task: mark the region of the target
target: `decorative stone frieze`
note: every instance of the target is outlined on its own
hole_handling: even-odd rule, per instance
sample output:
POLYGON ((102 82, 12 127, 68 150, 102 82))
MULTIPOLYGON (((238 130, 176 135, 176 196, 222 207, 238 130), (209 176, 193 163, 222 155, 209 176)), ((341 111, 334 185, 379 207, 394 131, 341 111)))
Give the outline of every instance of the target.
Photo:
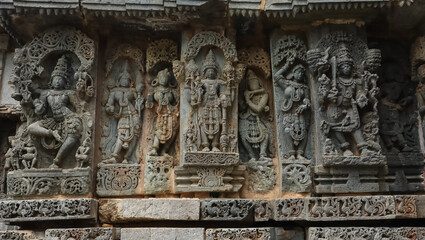
POLYGON ((205 232, 206 238, 204 239, 209 240, 233 239, 246 239, 265 240, 269 240, 271 239, 270 228, 222 228, 220 229, 206 229, 206 234, 205 232))
POLYGON ((139 184, 141 170, 139 164, 101 164, 98 170, 97 175, 97 186, 96 191, 99 196, 113 196, 132 195, 136 194, 136 190, 139 184))
POLYGON ((223 220, 230 221, 243 220, 252 221, 254 217, 255 204, 253 200, 241 199, 211 199, 207 200, 201 200, 201 220, 208 220, 223 221, 223 220))
POLYGON ((94 221, 97 217, 97 200, 86 198, 78 198, 76 199, 51 199, 29 200, 10 200, 0 201, 0 218, 5 221, 13 222, 49 221, 68 220, 87 220, 94 221))
POLYGON ((71 239, 74 240, 86 240, 90 239, 113 240, 117 239, 115 236, 115 228, 63 228, 61 229, 47 229, 45 233, 45 240, 71 239))
POLYGON ((34 233, 32 231, 14 230, 8 230, 6 231, 0 231, 0 240, 40 240, 40 238, 35 237, 34 233))
POLYGON ((308 234, 307 239, 311 240, 332 239, 346 239, 350 240, 359 239, 371 240, 380 239, 407 239, 411 240, 416 239, 424 239, 424 228, 410 227, 391 228, 387 227, 313 227, 308 229, 308 234))

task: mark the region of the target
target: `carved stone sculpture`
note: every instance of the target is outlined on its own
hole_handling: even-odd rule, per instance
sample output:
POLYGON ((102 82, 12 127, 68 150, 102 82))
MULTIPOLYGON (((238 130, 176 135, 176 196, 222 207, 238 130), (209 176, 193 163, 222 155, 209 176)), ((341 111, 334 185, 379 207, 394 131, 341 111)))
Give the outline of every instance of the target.
POLYGON ((179 148, 175 144, 176 137, 178 134, 179 123, 178 119, 179 115, 179 97, 177 89, 177 82, 171 70, 173 61, 177 59, 177 44, 171 40, 163 39, 151 43, 147 51, 148 71, 154 76, 149 85, 150 88, 147 100, 147 108, 154 110, 147 113, 154 115, 149 119, 155 119, 154 122, 148 123, 151 127, 149 133, 152 144, 149 151, 146 156, 145 165, 145 176, 144 193, 159 193, 166 192, 171 190, 171 171, 179 148))
MULTIPOLYGON (((319 165, 326 167, 321 171, 317 168, 323 176, 329 176, 329 169, 335 169, 330 175, 339 173, 347 176, 347 186, 335 184, 333 190, 324 186, 325 191, 376 191, 385 185, 376 181, 383 181, 382 176, 385 172, 385 158, 381 153, 381 147, 376 143, 378 131, 378 112, 377 108, 378 104, 377 96, 379 89, 377 85, 378 77, 375 73, 380 63, 380 51, 375 49, 368 49, 366 44, 355 35, 344 32, 333 32, 316 41, 317 48, 308 51, 307 56, 310 67, 313 72, 313 82, 315 102, 315 106, 318 110, 315 115, 317 133, 316 140, 319 144, 316 154, 320 157, 319 165), (366 173, 379 176, 375 182, 366 183, 361 180, 362 170, 359 166, 368 166, 374 170, 366 173)), ((321 186, 317 186, 316 191, 322 191, 321 186)), ((320 178, 324 181, 327 177, 320 178)))
POLYGON ((135 194, 140 172, 138 149, 142 132, 142 111, 144 108, 144 99, 143 94, 144 86, 142 75, 145 71, 144 64, 144 54, 140 49, 128 44, 123 44, 109 50, 106 66, 106 94, 104 96, 104 112, 102 137, 101 141, 102 157, 102 161, 98 166, 99 168, 97 178, 97 193, 102 196, 128 195, 135 194))
POLYGON ((233 191, 233 186, 220 180, 226 175, 237 169, 239 162, 236 146, 237 108, 236 100, 239 83, 243 75, 244 70, 241 65, 236 65, 237 57, 235 46, 226 38, 216 32, 202 32, 195 35, 188 44, 184 56, 185 63, 175 61, 172 66, 182 89, 181 114, 183 132, 181 141, 182 145, 182 161, 183 169, 176 168, 176 173, 187 175, 178 179, 183 180, 193 172, 197 173, 196 179, 200 181, 190 187, 177 184, 176 191, 233 191))
POLYGON ((276 174, 272 158, 275 152, 274 145, 274 137, 272 125, 270 120, 273 119, 271 112, 270 99, 270 91, 266 89, 265 82, 270 76, 270 67, 268 54, 262 49, 244 49, 238 52, 239 58, 239 62, 247 66, 247 70, 244 78, 240 85, 239 102, 239 133, 240 139, 239 143, 240 159, 247 164, 249 176, 249 187, 250 191, 266 192, 274 188, 276 182, 275 178, 276 174))
POLYGON ((309 190, 311 185, 310 162, 305 156, 306 147, 308 142, 308 135, 310 120, 310 96, 306 72, 306 47, 303 41, 294 36, 282 36, 277 32, 272 38, 272 46, 273 80, 275 87, 275 102, 277 122, 283 124, 278 124, 277 128, 279 143, 279 155, 282 162, 282 181, 283 191, 305 192, 309 190))
POLYGON ((14 60, 15 67, 10 81, 14 84, 15 92, 12 96, 21 103, 26 122, 19 127, 17 134, 12 141, 12 148, 7 155, 7 166, 10 170, 8 174, 8 189, 13 196, 22 195, 75 194, 82 195, 87 194, 90 186, 89 170, 92 158, 92 115, 90 111, 93 107, 91 98, 94 93, 94 81, 90 74, 94 59, 94 42, 82 33, 73 29, 61 28, 55 28, 44 32, 16 52, 14 60))

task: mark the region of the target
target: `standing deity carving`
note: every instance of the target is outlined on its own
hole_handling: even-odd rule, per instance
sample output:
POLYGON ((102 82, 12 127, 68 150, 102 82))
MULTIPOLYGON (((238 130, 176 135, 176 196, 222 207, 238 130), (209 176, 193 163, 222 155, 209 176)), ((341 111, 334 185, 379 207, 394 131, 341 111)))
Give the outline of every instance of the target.
POLYGON ((241 186, 231 185, 233 170, 238 168, 239 160, 237 145, 237 121, 238 107, 236 103, 238 91, 238 85, 243 75, 245 70, 242 66, 237 64, 237 53, 234 45, 226 37, 214 32, 200 32, 191 38, 184 54, 184 62, 173 61, 173 70, 180 85, 180 92, 182 96, 180 116, 182 120, 182 136, 181 140, 182 148, 182 166, 174 170, 176 174, 181 176, 180 180, 193 177, 199 180, 197 186, 186 183, 177 183, 176 191, 233 191, 241 186))
MULTIPOLYGON (((421 130, 419 134, 420 138, 424 140, 425 134, 425 49, 425 36, 420 36, 422 37, 417 38, 413 44, 411 48, 410 58, 412 66, 412 80, 418 83, 416 90, 416 94, 417 108, 419 113, 420 125, 421 130)), ((421 140, 421 152, 424 153, 425 151, 425 146, 421 140)))
POLYGON ((92 156, 92 112, 93 107, 91 98, 94 94, 94 81, 90 74, 94 59, 94 42, 82 33, 73 29, 65 28, 54 28, 42 33, 16 52, 14 60, 15 66, 11 81, 14 85, 16 91, 11 95, 21 103, 25 121, 19 128, 16 135, 12 141, 12 148, 7 155, 9 161, 6 165, 11 167, 8 176, 8 189, 9 195, 38 195, 61 194, 82 195, 87 194, 90 183, 89 173, 92 156))
MULTIPOLYGON (((377 114, 377 103, 376 94, 378 93, 377 82, 378 76, 373 73, 380 61, 380 51, 373 49, 369 51, 363 42, 356 41, 340 32, 333 38, 337 40, 325 42, 329 39, 322 40, 319 49, 313 49, 308 52, 308 56, 309 64, 315 72, 315 79, 318 83, 318 93, 320 108, 322 115, 322 119, 319 123, 326 139, 330 139, 333 141, 325 141, 329 144, 335 145, 339 155, 346 157, 358 155, 362 157, 378 156, 381 150, 380 146, 367 141, 365 133, 362 129, 363 124, 362 119, 367 122, 373 120, 373 116, 377 114), (370 119, 365 119, 366 114, 370 116, 370 119), (354 139, 353 143, 349 143, 349 139, 354 139)), ((326 146, 326 148, 331 148, 331 146, 326 146)))
POLYGON ((310 161, 306 156, 306 151, 310 121, 310 109, 311 105, 309 97, 309 90, 306 72, 306 47, 303 41, 297 37, 292 35, 282 35, 276 33, 278 38, 273 41, 272 51, 273 55, 272 59, 274 68, 273 78, 275 94, 275 106, 277 118, 279 123, 277 127, 279 143, 279 155, 282 162, 282 185, 284 191, 304 192, 309 191, 311 185, 310 166, 309 168, 310 161))
POLYGON ((106 99, 105 107, 104 107, 106 115, 103 137, 102 152, 103 158, 102 163, 112 164, 119 163, 138 163, 136 151, 141 133, 141 115, 144 105, 143 91, 144 87, 141 76, 143 70, 136 64, 138 60, 142 59, 143 54, 140 50, 126 44, 119 46, 111 51, 107 65, 107 79, 110 89, 106 99), (136 52, 129 59, 130 50, 136 52))

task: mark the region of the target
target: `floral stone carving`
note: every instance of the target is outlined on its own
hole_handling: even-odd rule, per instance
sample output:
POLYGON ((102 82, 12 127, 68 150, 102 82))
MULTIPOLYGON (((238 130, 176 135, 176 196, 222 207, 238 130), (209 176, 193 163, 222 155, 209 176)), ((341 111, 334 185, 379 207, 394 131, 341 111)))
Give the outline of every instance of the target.
POLYGON ((178 84, 172 72, 172 62, 177 59, 177 44, 171 40, 163 39, 151 43, 147 49, 148 63, 148 70, 154 77, 149 83, 149 91, 146 105, 148 109, 153 109, 145 113, 153 116, 147 118, 152 121, 146 124, 150 126, 149 134, 151 142, 150 149, 146 156, 145 167, 145 180, 144 189, 145 193, 157 193, 166 192, 171 190, 171 183, 170 178, 176 153, 180 149, 175 146, 175 141, 178 134, 179 123, 178 119, 179 115, 179 107, 178 84))
POLYGON ((114 228, 72 228, 70 229, 50 229, 46 230, 45 237, 46 240, 66 239, 81 240, 91 239, 108 240, 114 240, 115 238, 115 233, 114 228))
POLYGON ((0 231, 0 240, 36 240, 40 239, 34 236, 36 235, 31 231, 13 230, 14 231, 8 230, 6 231, 0 231))
POLYGON ((90 74, 94 60, 95 48, 94 41, 79 31, 66 28, 53 28, 42 33, 16 52, 14 60, 15 67, 11 76, 11 81, 14 85, 16 91, 11 96, 20 102, 26 122, 20 126, 12 143, 12 147, 6 155, 6 166, 9 170, 9 175, 8 187, 11 191, 11 195, 43 195, 48 194, 83 195, 89 193, 90 177, 90 170, 85 168, 91 166, 92 156, 92 117, 93 102, 91 98, 94 94, 94 80, 90 74), (74 168, 71 171, 60 170, 74 168), (44 178, 45 171, 49 177, 44 178), (43 188, 38 190, 33 188, 43 188))
POLYGON ((97 184, 96 191, 99 196, 113 196, 128 195, 132 195, 136 194, 137 187, 139 186, 140 174, 141 172, 139 164, 104 164, 99 167, 97 174, 97 184))
POLYGON ((206 240, 210 240, 231 239, 249 239, 264 240, 268 240, 272 239, 270 233, 270 228, 232 228, 234 229, 228 228, 230 229, 207 229, 206 232, 206 240))
POLYGON ((209 200, 203 200, 201 203, 201 220, 246 220, 253 219, 254 215, 253 216, 255 205, 253 200, 239 199, 211 199, 209 200))
POLYGON ((174 61, 173 66, 174 72, 179 82, 183 97, 181 101, 181 115, 183 131, 181 140, 182 148, 182 156, 181 167, 176 167, 175 171, 179 180, 176 187, 176 191, 235 191, 239 190, 232 185, 232 174, 238 173, 239 157, 237 150, 237 117, 238 108, 236 100, 238 85, 243 75, 244 70, 243 66, 237 64, 237 55, 235 47, 226 37, 214 32, 202 32, 195 35, 188 43, 184 57, 184 62, 174 61), (196 172, 195 178, 200 181, 187 185, 191 180, 189 175, 196 172), (220 159, 224 161, 219 163, 215 160, 220 159), (227 178, 227 185, 222 180, 227 178), (179 173, 185 175, 180 177, 179 173))
POLYGON ((238 52, 240 63, 246 65, 247 69, 244 79, 240 84, 239 103, 239 134, 240 138, 239 145, 241 162, 245 162, 248 168, 248 174, 249 190, 257 192, 266 192, 272 190, 276 183, 276 174, 272 159, 275 151, 274 146, 274 138, 272 125, 270 119, 274 119, 271 115, 269 90, 264 85, 265 80, 269 79, 270 73, 269 57, 263 49, 244 49, 238 52))
POLYGON ((309 90, 306 72, 306 47, 304 42, 296 37, 291 35, 287 36, 279 36, 282 34, 277 33, 272 38, 272 49, 273 77, 275 96, 275 102, 280 104, 275 104, 277 122, 282 124, 278 124, 277 130, 279 142, 279 154, 282 165, 282 191, 304 192, 308 192, 311 187, 310 160, 306 158, 305 152, 308 141, 308 136, 310 121, 310 107, 309 90))
POLYGON ((313 95, 315 99, 315 106, 319 111, 315 114, 317 134, 316 141, 320 145, 317 150, 317 155, 319 159, 319 167, 315 169, 321 180, 316 187, 317 192, 365 192, 378 191, 382 188, 386 188, 383 178, 386 163, 385 158, 381 153, 380 145, 376 144, 378 137, 378 101, 376 97, 379 90, 377 85, 378 77, 375 73, 380 64, 381 56, 380 51, 376 49, 368 49, 366 43, 357 36, 346 32, 333 32, 322 37, 315 42, 318 48, 309 50, 307 54, 309 65, 313 73, 313 95), (340 175, 345 177, 337 181, 329 180, 334 175, 340 175), (368 176, 373 176, 377 180, 370 181, 368 176), (368 165, 368 169, 360 167, 368 165))

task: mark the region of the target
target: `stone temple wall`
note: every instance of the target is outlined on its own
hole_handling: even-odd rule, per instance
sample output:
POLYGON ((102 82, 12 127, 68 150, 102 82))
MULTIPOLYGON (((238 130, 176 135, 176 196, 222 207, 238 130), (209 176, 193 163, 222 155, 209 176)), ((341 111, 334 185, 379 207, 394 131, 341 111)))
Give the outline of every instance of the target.
POLYGON ((425 239, 424 131, 425 125, 425 2, 420 0, 149 0, 132 1, 74 0, 51 1, 33 0, 1 0, 0 9, 0 239, 27 240, 150 240, 293 239, 297 240, 352 239, 425 239))

